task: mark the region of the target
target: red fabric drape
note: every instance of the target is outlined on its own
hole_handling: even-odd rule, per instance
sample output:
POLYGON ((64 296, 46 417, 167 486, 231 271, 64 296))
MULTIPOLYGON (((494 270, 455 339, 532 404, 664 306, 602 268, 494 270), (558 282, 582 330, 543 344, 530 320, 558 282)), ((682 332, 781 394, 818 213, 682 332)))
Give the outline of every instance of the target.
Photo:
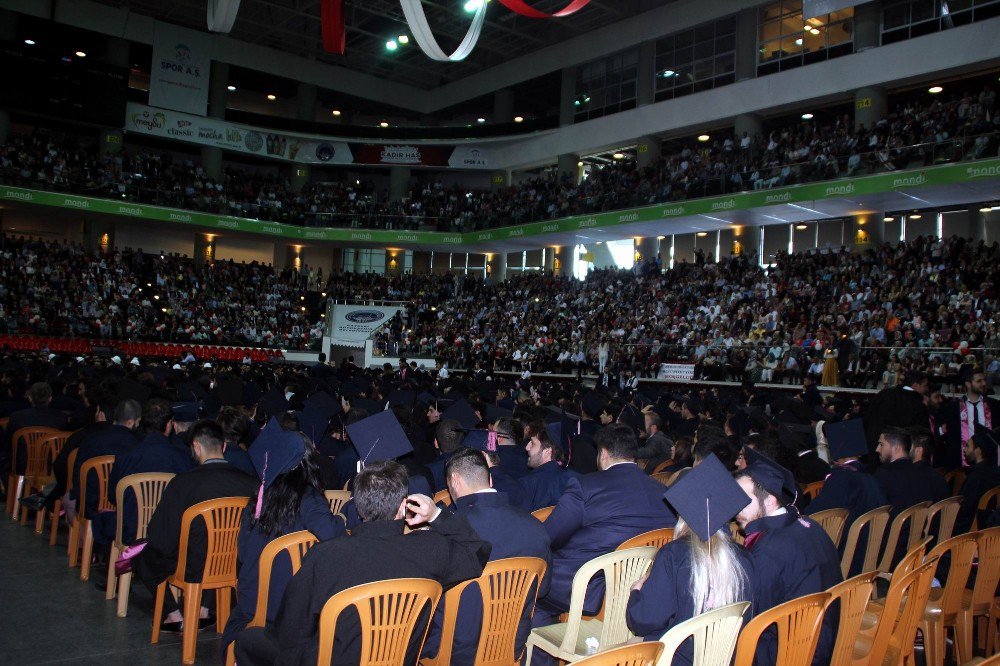
POLYGON ((323 49, 328 52, 343 55, 346 47, 346 29, 343 10, 343 0, 321 0, 321 16, 323 49))
POLYGON ((542 19, 545 18, 555 18, 568 16, 578 11, 588 4, 590 0, 571 0, 567 6, 561 10, 551 14, 539 11, 530 6, 523 0, 499 0, 503 5, 512 11, 526 17, 542 19))

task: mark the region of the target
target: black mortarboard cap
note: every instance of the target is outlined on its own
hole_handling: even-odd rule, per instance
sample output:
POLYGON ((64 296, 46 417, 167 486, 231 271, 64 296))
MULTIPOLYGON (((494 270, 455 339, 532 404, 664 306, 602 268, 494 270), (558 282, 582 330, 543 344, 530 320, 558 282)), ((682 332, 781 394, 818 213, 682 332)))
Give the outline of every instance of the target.
POLYGON ((704 405, 701 400, 691 397, 685 399, 682 404, 686 405, 689 412, 693 414, 697 414, 701 413, 705 409, 704 405))
POLYGON ((186 382, 176 386, 179 401, 197 401, 206 398, 207 394, 203 387, 197 382, 186 382))
POLYGON ((366 411, 370 416, 384 411, 384 403, 373 400, 356 398, 350 401, 352 408, 360 409, 366 411))
POLYGON ((478 425, 480 420, 472 407, 466 399, 459 399, 442 413, 442 419, 452 419, 457 421, 466 429, 471 429, 478 425))
MULTIPOLYGON (((272 418, 256 438, 249 450, 249 455, 256 471, 260 477, 263 488, 269 487, 279 475, 296 467, 301 461, 305 453, 304 441, 299 433, 282 429, 276 418, 272 418)), ((259 518, 260 502, 258 498, 257 514, 259 518)))
POLYGON ((319 391, 310 395, 304 402, 305 407, 325 416, 329 416, 342 410, 341 403, 326 391, 319 391))
POLYGON ((342 384, 339 389, 340 395, 349 400, 356 397, 359 393, 363 392, 363 388, 353 381, 347 381, 342 384))
POLYGON ((171 409, 172 413, 172 419, 181 423, 190 423, 198 420, 199 406, 197 402, 179 402, 173 404, 171 409))
POLYGON ((982 449, 991 445, 995 447, 1000 447, 1000 437, 997 432, 977 422, 974 425, 974 433, 973 438, 975 445, 982 449))
POLYGON ((605 410, 605 401, 597 392, 591 391, 584 395, 581 401, 582 410, 590 417, 595 419, 605 410))
POLYGON ((710 454, 674 484, 665 492, 664 497, 677 513, 700 539, 706 541, 745 507, 750 503, 750 499, 715 454, 710 454))
POLYGON ((288 410, 288 402, 285 396, 283 388, 276 386, 265 393, 260 399, 258 403, 265 417, 272 417, 288 410))
POLYGON ((622 409, 618 417, 618 421, 629 426, 634 430, 641 430, 645 428, 645 418, 643 412, 631 404, 626 404, 622 409))
POLYGON ((391 460, 409 453, 414 450, 403 428, 392 411, 388 410, 380 412, 347 426, 346 429, 351 441, 358 453, 361 465, 373 462, 391 460))
POLYGON ((306 408, 298 413, 299 430, 308 437, 317 445, 324 436, 329 430, 330 415, 326 414, 314 405, 307 405, 306 408))
POLYGON ((138 401, 140 403, 144 403, 150 396, 152 392, 151 388, 143 384, 137 382, 129 378, 125 378, 121 380, 118 389, 118 395, 120 400, 131 399, 138 401))
POLYGON ((746 470, 755 481, 773 495, 780 498, 790 499, 790 503, 794 502, 798 493, 798 487, 793 473, 761 452, 749 447, 744 447, 744 453, 747 464, 746 470))
POLYGON ((243 396, 243 382, 237 377, 230 376, 220 381, 213 390, 212 394, 222 406, 229 406, 242 404, 243 396))
POLYGON ((410 390, 401 390, 397 389, 388 395, 387 401, 390 407, 401 405, 412 408, 414 405, 416 398, 416 391, 410 390))
POLYGON ((486 430, 470 430, 463 441, 461 445, 485 452, 496 452, 497 448, 497 436, 495 432, 486 430))
POLYGON ((486 412, 487 420, 492 423, 503 417, 509 417, 513 415, 512 410, 505 409, 492 404, 487 404, 485 408, 486 412))
POLYGON ((854 419, 835 423, 828 423, 824 424, 823 430, 827 440, 831 458, 834 461, 846 458, 860 457, 868 453, 867 441, 862 419, 854 419))
POLYGON ((423 391, 417 395, 417 402, 421 403, 428 406, 435 403, 437 399, 433 393, 427 391, 423 391))

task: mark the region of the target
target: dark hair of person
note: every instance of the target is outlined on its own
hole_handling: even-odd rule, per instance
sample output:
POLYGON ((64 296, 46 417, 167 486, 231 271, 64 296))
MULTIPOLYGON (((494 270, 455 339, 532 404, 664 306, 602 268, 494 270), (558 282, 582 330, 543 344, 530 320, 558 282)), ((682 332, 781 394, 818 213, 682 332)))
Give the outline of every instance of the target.
POLYGON ((196 422, 189 430, 189 442, 197 442, 208 452, 221 456, 223 451, 224 435, 223 430, 218 423, 210 419, 203 419, 196 422))
POLYGON ((242 444, 246 442, 250 431, 251 421, 242 411, 234 407, 224 407, 220 411, 215 420, 221 428, 224 434, 224 441, 229 444, 242 444))
POLYGON ((911 444, 911 448, 917 448, 928 449, 932 447, 932 438, 930 429, 925 426, 911 426, 907 429, 910 436, 911 444))
POLYGON ((908 453, 911 447, 911 437, 909 432, 904 429, 896 427, 886 427, 880 434, 887 442, 891 446, 898 446, 902 447, 904 451, 908 453))
POLYGON ((694 448, 693 453, 695 460, 703 460, 714 453, 722 464, 730 471, 736 471, 736 461, 739 455, 739 447, 735 445, 730 438, 716 428, 709 429, 699 429, 697 442, 694 448))
MULTIPOLYGON (((754 495, 761 507, 763 508, 766 498, 774 495, 756 481, 751 474, 746 469, 736 474, 734 478, 738 481, 743 478, 748 478, 751 482, 754 495)), ((788 504, 791 500, 782 494, 782 496, 775 496, 779 504, 783 506, 788 504)))
POLYGON ((490 473, 486 460, 480 451, 467 447, 462 447, 457 450, 449 460, 446 466, 446 478, 450 478, 452 474, 457 474, 472 486, 483 487, 490 487, 490 473))
POLYGON ((140 421, 143 415, 141 406, 136 400, 129 399, 119 401, 115 407, 113 417, 114 422, 120 424, 130 420, 140 421))
POLYGON ((461 446, 466 434, 460 423, 453 419, 442 419, 437 425, 435 429, 434 436, 438 443, 440 450, 444 453, 449 453, 456 450, 461 446))
POLYGON ((394 519, 400 505, 408 494, 408 475, 405 467, 394 461, 379 461, 367 465, 354 478, 352 485, 356 507, 360 518, 366 522, 394 519))
POLYGON ((47 405, 52 398, 53 392, 49 384, 45 382, 38 382, 31 385, 28 392, 29 401, 33 406, 38 407, 47 405))
POLYGON ((251 515, 249 526, 263 534, 270 536, 279 534, 281 530, 293 526, 297 518, 303 498, 310 493, 322 494, 319 470, 311 455, 307 453, 296 467, 277 476, 271 485, 264 490, 260 518, 253 518, 256 509, 257 495, 252 496, 246 511, 251 515))
POLYGON ((635 460, 638 449, 638 440, 635 432, 630 426, 619 424, 610 424, 597 431, 594 436, 594 443, 598 451, 605 450, 611 458, 621 460, 635 460))
POLYGON ((691 465, 693 441, 690 437, 680 437, 674 440, 671 459, 675 466, 686 467, 691 465))
POLYGON ((562 447, 553 442, 544 424, 540 422, 534 422, 529 427, 533 437, 538 439, 542 450, 551 449, 551 459, 559 463, 563 463, 566 459, 566 454, 562 447))
POLYGON ((499 436, 508 439, 514 445, 519 445, 523 437, 523 426, 520 420, 514 417, 501 417, 496 423, 495 430, 499 436))
POLYGON ((995 467, 997 464, 998 451, 996 446, 994 446, 990 442, 986 447, 982 446, 982 440, 974 437, 972 440, 972 446, 980 451, 982 456, 982 460, 986 465, 988 467, 995 467))
POLYGON ((300 422, 296 413, 291 411, 286 411, 276 417, 281 428, 286 431, 296 432, 300 430, 300 422))
POLYGON ((146 401, 142 409, 142 424, 143 430, 147 433, 158 433, 163 434, 172 417, 171 404, 166 400, 158 398, 154 398, 146 401))

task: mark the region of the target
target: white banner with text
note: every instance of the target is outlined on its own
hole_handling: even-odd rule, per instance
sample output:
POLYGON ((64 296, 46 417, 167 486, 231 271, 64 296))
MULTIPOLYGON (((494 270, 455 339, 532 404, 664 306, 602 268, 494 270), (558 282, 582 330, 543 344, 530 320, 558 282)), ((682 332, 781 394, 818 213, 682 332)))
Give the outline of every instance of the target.
POLYGON ((379 328, 389 321, 402 308, 398 306, 383 306, 347 305, 335 304, 333 308, 332 323, 329 334, 333 344, 340 342, 362 341, 366 340, 379 328))
POLYGON ((207 34, 160 22, 156 22, 154 31, 153 54, 150 76, 149 99, 151 105, 201 116, 207 113, 211 64, 211 37, 207 34))

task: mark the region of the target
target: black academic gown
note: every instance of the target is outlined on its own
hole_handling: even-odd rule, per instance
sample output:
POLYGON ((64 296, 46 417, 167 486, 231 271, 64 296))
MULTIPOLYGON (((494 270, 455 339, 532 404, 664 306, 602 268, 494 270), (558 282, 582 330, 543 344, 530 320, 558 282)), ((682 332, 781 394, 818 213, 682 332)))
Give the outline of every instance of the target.
MULTIPOLYGON (((694 601, 691 588, 691 568, 690 545, 686 538, 666 544, 659 550, 651 566, 648 578, 640 590, 631 591, 626 611, 626 622, 631 632, 647 641, 658 641, 670 628, 694 616, 694 601)), ((693 663, 693 645, 687 640, 675 654, 672 663, 676 666, 687 665, 693 663)), ((738 557, 749 581, 754 576, 749 553, 741 546, 735 546, 738 557)), ((752 589, 746 589, 743 600, 751 601, 752 589)), ((753 613, 752 607, 744 616, 744 623, 751 619, 753 613)))
MULTIPOLYGON (((789 506, 784 514, 769 516, 750 522, 746 527, 747 543, 754 569, 754 597, 757 603, 756 612, 761 613, 794 598, 823 591, 842 581, 840 561, 835 547, 826 532, 814 520, 800 517, 794 507, 789 506)), ((835 639, 837 622, 836 614, 829 613, 824 616, 822 633, 812 663, 816 666, 828 664, 835 639)), ((777 658, 777 634, 773 628, 763 633, 758 643, 755 660, 756 666, 774 666, 777 658)))
MULTIPOLYGON (((928 484, 927 469, 916 466, 906 457, 881 466, 876 470, 875 476, 886 497, 887 503, 892 506, 891 515, 892 520, 901 512, 916 504, 926 501, 933 503, 948 496, 947 489, 944 496, 940 496, 941 486, 933 487, 928 484)), ((910 529, 905 525, 900 533, 893 559, 893 566, 905 555, 910 529)), ((918 525, 916 529, 922 529, 923 525, 918 525)))
MULTIPOLYGON (((548 534, 541 523, 529 514, 510 505, 504 492, 480 492, 455 500, 456 513, 465 517, 478 535, 492 545, 490 561, 514 557, 533 557, 541 559, 546 563, 545 575, 537 592, 538 598, 547 594, 552 565, 548 534)), ((481 594, 477 586, 471 585, 463 593, 456 625, 455 638, 451 655, 445 662, 453 666, 473 666, 482 622, 482 603, 481 594)), ((437 608, 422 654, 426 658, 436 657, 439 650, 444 611, 444 600, 437 608)), ((533 604, 529 603, 524 610, 519 626, 515 648, 515 655, 521 654, 530 631, 533 604)), ((537 591, 531 590, 529 598, 534 599, 537 591)))
POLYGON ((512 500, 519 501, 519 507, 528 512, 555 505, 561 496, 571 478, 578 478, 578 474, 561 466, 556 461, 550 461, 533 470, 527 475, 517 480, 523 490, 518 499, 512 492, 512 500))
POLYGON ((929 426, 929 412, 923 401, 923 396, 909 388, 895 387, 882 390, 871 399, 864 413, 865 429, 870 451, 875 452, 878 439, 884 428, 888 426, 906 428, 913 426, 929 426))
MULTIPOLYGON (((80 444, 73 471, 74 487, 71 493, 71 499, 78 499, 80 491, 80 470, 85 462, 95 457, 110 455, 117 457, 123 456, 132 450, 139 441, 135 433, 122 425, 112 424, 112 425, 88 438, 80 444)), ((85 499, 85 505, 89 517, 96 515, 99 497, 99 491, 96 481, 96 474, 91 473, 87 481, 87 495, 85 499)))
MULTIPOLYGON (((956 535, 966 533, 971 530, 972 522, 977 516, 978 511, 977 507, 983 495, 990 490, 1000 485, 1000 467, 982 462, 967 468, 967 475, 961 490, 962 502, 956 522, 954 531, 956 535)), ((990 511, 986 510, 980 515, 977 527, 981 529, 988 526, 990 511)))
MULTIPOLYGON (((465 580, 478 577, 489 558, 491 547, 475 533, 465 518, 443 512, 427 529, 403 535, 403 521, 379 521, 357 525, 350 538, 336 539, 318 544, 308 551, 300 570, 288 584, 273 627, 248 629, 236 642, 236 659, 241 666, 272 665, 283 666, 316 664, 318 654, 318 623, 323 606, 330 597, 350 587, 366 583, 399 578, 428 578, 440 582, 445 591, 465 580)), ((349 612, 341 615, 336 625, 333 666, 355 666, 359 661, 360 628, 356 614, 349 612)), ((410 643, 406 664, 416 663, 419 639, 410 643)), ((414 637, 423 637, 418 630, 414 637)))
MULTIPOLYGON (((934 461, 936 466, 942 466, 950 470, 962 468, 962 451, 963 447, 961 421, 962 410, 966 402, 966 398, 963 394, 960 398, 947 400, 939 411, 940 421, 937 425, 943 429, 942 448, 936 455, 934 461)), ((993 428, 1000 426, 1000 401, 984 396, 984 411, 988 407, 993 428)))

